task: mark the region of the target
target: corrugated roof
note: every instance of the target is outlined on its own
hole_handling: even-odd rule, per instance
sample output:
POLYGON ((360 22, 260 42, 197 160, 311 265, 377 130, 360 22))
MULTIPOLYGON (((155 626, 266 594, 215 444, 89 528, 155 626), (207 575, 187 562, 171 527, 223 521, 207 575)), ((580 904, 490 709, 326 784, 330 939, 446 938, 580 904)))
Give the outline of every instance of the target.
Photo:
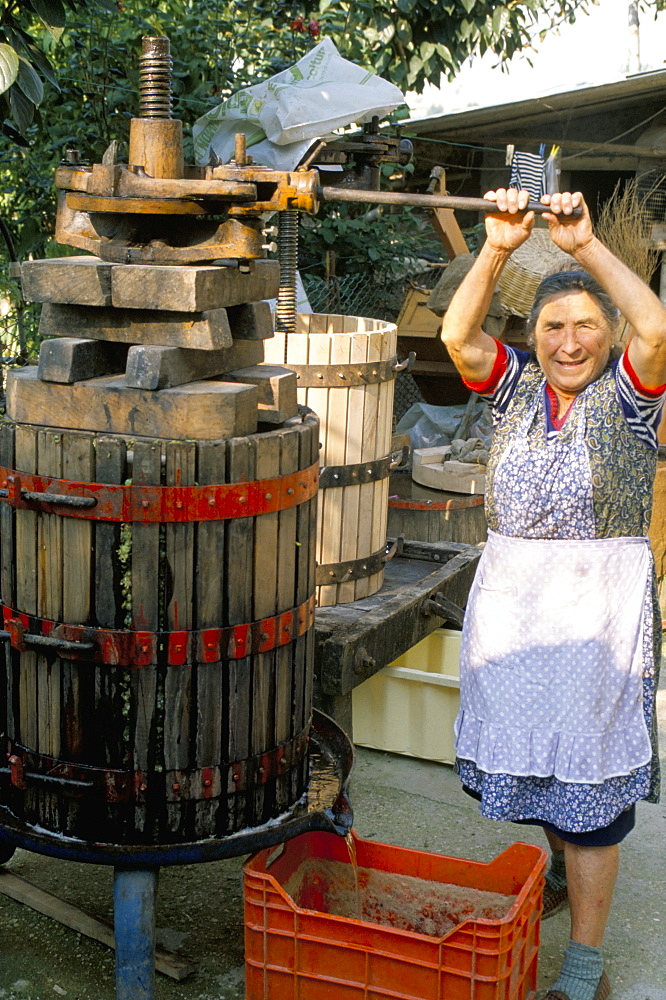
POLYGON ((666 70, 657 70, 628 77, 618 81, 489 107, 471 109, 451 114, 409 121, 408 126, 409 130, 423 136, 435 133, 443 133, 450 137, 483 128, 484 135, 505 132, 508 124, 522 128, 553 121, 553 113, 560 113, 584 108, 586 116, 619 109, 635 104, 637 98, 648 99, 662 97, 666 108, 666 70))

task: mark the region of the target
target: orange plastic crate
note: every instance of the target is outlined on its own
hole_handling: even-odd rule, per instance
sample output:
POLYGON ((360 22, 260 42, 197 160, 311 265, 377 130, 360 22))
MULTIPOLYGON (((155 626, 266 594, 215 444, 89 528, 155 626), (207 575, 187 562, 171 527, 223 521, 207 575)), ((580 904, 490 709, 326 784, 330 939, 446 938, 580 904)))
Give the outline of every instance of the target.
POLYGON ((542 895, 546 853, 539 847, 518 842, 488 864, 396 847, 354 837, 358 867, 442 883, 518 896, 505 917, 497 920, 469 918, 440 938, 296 906, 283 887, 303 863, 312 858, 350 863, 348 846, 342 838, 326 833, 308 833, 281 846, 256 853, 244 866, 246 980, 246 1000, 527 1000, 536 985, 542 895))

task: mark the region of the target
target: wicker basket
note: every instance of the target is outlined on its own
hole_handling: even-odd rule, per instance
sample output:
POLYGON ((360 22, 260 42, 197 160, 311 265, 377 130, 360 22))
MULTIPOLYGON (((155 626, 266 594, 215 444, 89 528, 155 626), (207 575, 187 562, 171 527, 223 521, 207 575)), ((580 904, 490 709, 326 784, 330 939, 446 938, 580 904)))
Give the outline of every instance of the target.
POLYGON ((542 279, 550 274, 571 270, 577 266, 572 257, 560 249, 551 240, 547 229, 534 229, 529 239, 513 253, 506 265, 499 281, 499 291, 502 304, 509 313, 521 317, 528 317, 536 290, 542 279))

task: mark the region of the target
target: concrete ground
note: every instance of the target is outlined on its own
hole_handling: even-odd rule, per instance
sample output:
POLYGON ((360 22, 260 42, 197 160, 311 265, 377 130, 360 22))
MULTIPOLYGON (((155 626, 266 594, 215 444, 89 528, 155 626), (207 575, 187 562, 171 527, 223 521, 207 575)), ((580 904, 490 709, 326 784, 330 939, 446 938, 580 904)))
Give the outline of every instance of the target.
MULTIPOLYGON (((460 791, 457 778, 447 766, 359 748, 352 786, 356 833, 363 837, 487 862, 516 840, 545 843, 535 829, 491 822, 479 817, 476 804, 460 791)), ((208 864, 164 869, 159 876, 158 939, 163 945, 195 960, 199 971, 180 983, 158 975, 156 1000, 244 1000, 241 859, 208 864)), ((637 828, 623 845, 621 870, 605 946, 607 967, 613 986, 613 1000, 666 1000, 666 795, 661 806, 639 804, 637 828)), ((115 995, 113 954, 102 946, 0 895, 0 999, 5 1000, 51 1000, 59 996, 75 1000, 113 1000, 115 995)), ((109 869, 52 860, 18 850, 7 868, 98 916, 112 919, 112 875, 109 869)), ((543 924, 538 986, 543 990, 554 980, 569 930, 566 909, 543 924)), ((666 750, 666 678, 659 695, 662 747, 666 750)))

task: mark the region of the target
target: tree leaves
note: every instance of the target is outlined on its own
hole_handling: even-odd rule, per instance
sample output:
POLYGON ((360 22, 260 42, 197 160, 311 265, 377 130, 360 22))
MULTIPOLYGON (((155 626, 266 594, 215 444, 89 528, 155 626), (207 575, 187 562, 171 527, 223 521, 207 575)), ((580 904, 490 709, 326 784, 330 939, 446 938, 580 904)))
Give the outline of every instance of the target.
POLYGON ((509 10, 505 7, 500 6, 493 11, 492 18, 492 29, 495 34, 500 34, 504 31, 508 24, 510 19, 510 15, 509 10))
POLYGON ((17 84, 27 99, 35 105, 40 104, 43 98, 44 89, 40 78, 38 74, 29 62, 23 57, 19 57, 19 67, 17 79, 17 84))
POLYGON ((64 7, 60 0, 31 0, 31 6, 47 27, 52 28, 65 28, 66 16, 64 7))
POLYGON ((6 43, 0 43, 0 93, 4 93, 14 82, 18 76, 19 68, 19 59, 14 49, 6 43))
POLYGON ((19 87, 15 86, 10 89, 10 105, 12 118, 21 133, 25 133, 32 122, 35 110, 35 105, 31 100, 27 98, 19 87))
MULTIPOLYGON (((324 32, 332 37, 345 57, 364 64, 398 85, 420 92, 428 81, 438 85, 441 75, 451 78, 470 57, 488 50, 498 56, 500 64, 505 64, 518 50, 530 47, 539 20, 544 20, 552 27, 575 18, 577 14, 592 5, 596 0, 496 0, 360 0, 319 0, 318 15, 324 32)), ((666 0, 643 0, 650 6, 666 4, 666 0)), ((278 18, 273 16, 274 29, 278 28, 278 18)))
POLYGON ((66 5, 71 11, 92 6, 104 8, 107 12, 119 10, 114 0, 30 0, 13 0, 0 11, 0 115, 8 114, 12 119, 2 127, 2 133, 16 142, 16 135, 25 133, 33 120, 36 107, 42 102, 44 95, 43 79, 59 90, 50 61, 43 51, 43 46, 50 47, 62 37, 66 19, 66 5), (51 42, 37 26, 39 18, 51 36, 51 42))

